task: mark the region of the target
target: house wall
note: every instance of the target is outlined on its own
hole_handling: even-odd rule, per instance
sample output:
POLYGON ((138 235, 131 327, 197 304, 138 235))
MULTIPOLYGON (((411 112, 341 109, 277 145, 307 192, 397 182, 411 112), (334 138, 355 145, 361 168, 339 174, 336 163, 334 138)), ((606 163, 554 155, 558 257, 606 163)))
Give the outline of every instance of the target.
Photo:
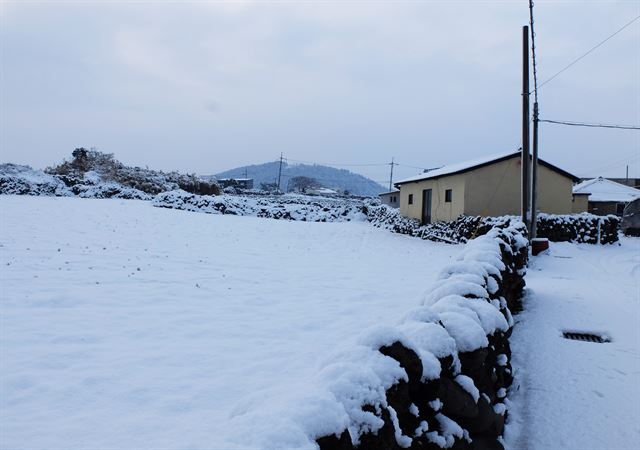
POLYGON ((588 202, 588 212, 597 215, 601 215, 616 214, 618 202, 588 202))
POLYGON ((517 215, 521 213, 521 163, 520 158, 510 158, 510 159, 475 169, 464 174, 466 178, 466 189, 464 213, 468 215, 490 216, 511 215, 517 215))
POLYGON ((588 211, 588 195, 575 195, 574 193, 572 201, 572 213, 580 213, 588 211))
POLYGON ((390 193, 380 194, 379 197, 382 203, 395 208, 399 208, 400 202, 400 192, 393 192, 395 193, 390 193))
POLYGON ((558 173, 539 164, 538 191, 538 210, 546 213, 557 214, 570 214, 573 210, 573 180, 558 173))
MULTIPOLYGON (((507 160, 486 166, 467 172, 465 210, 465 215, 495 216, 504 215, 521 215, 521 158, 512 158, 507 160)), ((572 198, 573 183, 571 179, 560 174, 540 164, 538 168, 537 203, 538 211, 555 214, 568 214, 572 212, 573 203, 572 198)))
MULTIPOLYGON (((400 213, 405 216, 420 219, 422 214, 422 189, 432 189, 432 221, 453 220, 461 215, 484 216, 521 215, 521 161, 518 156, 460 174, 401 185, 400 213), (453 189, 453 202, 444 203, 444 193, 446 189, 453 189), (409 193, 414 195, 413 205, 408 204, 409 193)), ((538 189, 537 206, 539 211, 555 214, 570 214, 573 208, 572 193, 573 184, 572 180, 542 165, 538 165, 538 189)))
POLYGON ((451 221, 463 214, 464 210, 465 186, 465 178, 464 174, 460 174, 447 177, 405 184, 401 185, 400 194, 400 211, 402 215, 420 220, 422 219, 422 194, 424 189, 432 189, 432 200, 431 209, 432 221, 451 221), (445 190, 452 189, 452 201, 448 203, 445 200, 445 190), (412 206, 408 204, 408 196, 413 193, 414 199, 412 206))

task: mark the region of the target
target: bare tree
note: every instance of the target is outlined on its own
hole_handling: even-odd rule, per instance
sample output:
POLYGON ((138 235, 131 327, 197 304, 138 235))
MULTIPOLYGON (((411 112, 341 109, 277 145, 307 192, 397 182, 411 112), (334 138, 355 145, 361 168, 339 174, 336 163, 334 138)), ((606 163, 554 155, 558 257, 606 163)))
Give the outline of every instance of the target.
POLYGON ((288 192, 301 192, 303 193, 310 189, 323 187, 321 183, 314 178, 303 176, 298 176, 290 179, 288 185, 288 192))

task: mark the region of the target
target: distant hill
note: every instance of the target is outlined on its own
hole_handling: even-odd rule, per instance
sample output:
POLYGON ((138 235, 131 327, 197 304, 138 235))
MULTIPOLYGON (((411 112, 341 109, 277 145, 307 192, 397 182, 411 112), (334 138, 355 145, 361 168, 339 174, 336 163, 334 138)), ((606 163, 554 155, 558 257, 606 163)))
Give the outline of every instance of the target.
MULTIPOLYGON (((321 165, 289 164, 283 162, 282 171, 281 190, 287 191, 288 182, 292 177, 304 176, 316 179, 325 187, 342 191, 347 190, 353 195, 368 196, 374 196, 386 190, 383 186, 368 178, 350 171, 321 165)), ((254 179, 254 187, 259 188, 262 183, 273 183, 278 176, 279 161, 256 165, 252 165, 240 167, 216 174, 216 178, 242 178, 246 177, 254 179)))

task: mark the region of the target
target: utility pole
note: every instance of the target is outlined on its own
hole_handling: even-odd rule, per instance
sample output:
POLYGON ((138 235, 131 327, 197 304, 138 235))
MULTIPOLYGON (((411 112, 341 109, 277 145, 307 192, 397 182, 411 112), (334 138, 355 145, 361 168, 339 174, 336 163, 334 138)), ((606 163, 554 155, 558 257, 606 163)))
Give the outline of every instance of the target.
POLYGON ((244 174, 244 178, 247 179, 248 177, 247 169, 245 167, 244 174))
POLYGON ((277 189, 279 193, 280 191, 281 177, 283 158, 283 153, 281 152, 279 168, 277 184, 277 189))
POLYGON ((626 165, 626 171, 625 184, 629 186, 630 186, 629 181, 629 167, 630 166, 626 165))
POLYGON ((521 192, 522 196, 521 203, 521 207, 522 219, 530 233, 531 232, 530 225, 529 204, 530 200, 529 189, 529 159, 530 155, 529 148, 529 138, 530 134, 529 125, 529 30, 529 26, 523 26, 522 35, 522 50, 523 54, 522 67, 522 144, 521 179, 522 183, 521 192))
POLYGON ((389 191, 392 191, 393 189, 393 170, 395 163, 394 164, 394 159, 393 156, 390 165, 391 166, 390 173, 389 187, 389 191))
POLYGON ((538 102, 534 100, 533 113, 533 148, 532 167, 531 200, 531 224, 530 237, 534 239, 537 235, 537 198, 538 180, 537 178, 538 162, 538 102))

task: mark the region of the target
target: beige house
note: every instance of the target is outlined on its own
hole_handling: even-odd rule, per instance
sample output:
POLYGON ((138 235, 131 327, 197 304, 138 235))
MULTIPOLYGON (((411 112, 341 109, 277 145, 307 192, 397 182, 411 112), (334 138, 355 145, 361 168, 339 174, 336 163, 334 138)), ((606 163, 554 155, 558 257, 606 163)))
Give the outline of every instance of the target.
MULTIPOLYGON (((451 221, 462 215, 496 216, 505 215, 519 215, 521 211, 521 153, 517 151, 509 153, 489 156, 475 160, 446 166, 406 179, 396 182, 395 186, 400 189, 400 211, 402 215, 420 220, 424 223, 435 221, 451 221)), ((538 173, 538 210, 546 213, 569 214, 583 206, 576 205, 572 193, 573 183, 579 180, 577 177, 539 158, 538 173)))

